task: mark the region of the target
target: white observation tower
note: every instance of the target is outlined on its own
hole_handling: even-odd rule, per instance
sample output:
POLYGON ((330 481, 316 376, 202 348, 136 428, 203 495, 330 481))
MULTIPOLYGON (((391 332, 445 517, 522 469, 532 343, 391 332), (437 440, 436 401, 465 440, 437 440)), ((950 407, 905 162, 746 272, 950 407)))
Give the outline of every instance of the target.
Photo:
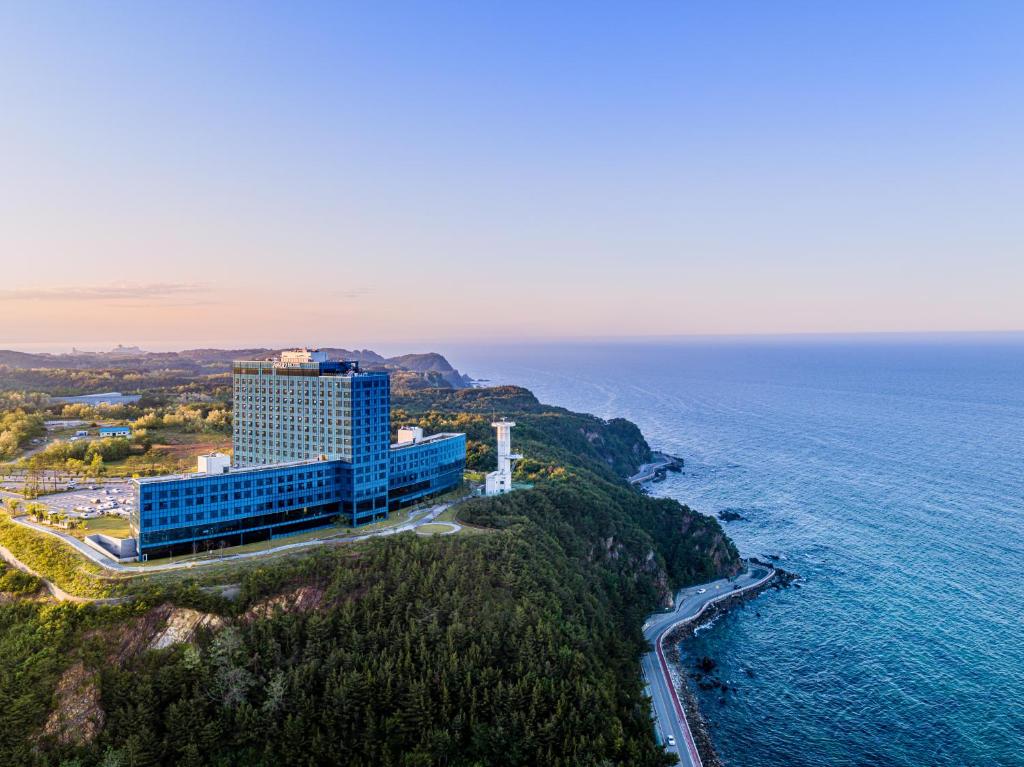
POLYGON ((497 430, 497 470, 487 474, 486 479, 485 492, 487 496, 509 493, 512 489, 512 461, 521 458, 521 455, 511 453, 511 428, 515 426, 515 422, 503 419, 490 424, 497 430))

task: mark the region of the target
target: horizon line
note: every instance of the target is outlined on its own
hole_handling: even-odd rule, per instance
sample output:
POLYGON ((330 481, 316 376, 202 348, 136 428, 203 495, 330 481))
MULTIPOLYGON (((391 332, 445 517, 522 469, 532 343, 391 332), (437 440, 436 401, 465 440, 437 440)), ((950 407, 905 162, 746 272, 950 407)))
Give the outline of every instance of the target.
POLYGON ((238 349, 260 349, 275 350, 297 348, 348 348, 355 351, 402 346, 446 345, 461 347, 486 344, 492 346, 550 345, 572 343, 641 343, 711 341, 833 340, 894 340, 987 339, 994 340, 1024 338, 1024 329, 1015 330, 853 331, 828 331, 721 333, 567 336, 550 338, 494 339, 449 338, 368 341, 354 344, 330 343, 249 343, 238 341, 223 341, 213 342, 152 340, 27 342, 21 341, 0 341, 0 350, 32 354, 72 355, 74 350, 90 353, 110 351, 119 345, 139 347, 143 352, 178 352, 199 349, 231 350, 238 349))

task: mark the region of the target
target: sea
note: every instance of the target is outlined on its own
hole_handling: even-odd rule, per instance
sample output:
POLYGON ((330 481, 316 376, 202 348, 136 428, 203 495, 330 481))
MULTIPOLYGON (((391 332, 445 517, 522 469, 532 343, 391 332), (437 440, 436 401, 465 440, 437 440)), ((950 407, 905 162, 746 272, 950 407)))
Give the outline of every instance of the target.
POLYGON ((544 402, 638 423, 652 447, 684 458, 685 471, 649 488, 711 516, 730 509, 743 519, 721 523, 744 555, 777 557, 779 565, 800 575, 800 587, 768 592, 705 627, 680 647, 684 666, 707 654, 730 691, 697 691, 718 752, 725 765, 942 767, 1024 765, 1024 336, 706 339, 665 342, 498 346, 448 349, 451 362, 474 378, 526 386, 544 402))

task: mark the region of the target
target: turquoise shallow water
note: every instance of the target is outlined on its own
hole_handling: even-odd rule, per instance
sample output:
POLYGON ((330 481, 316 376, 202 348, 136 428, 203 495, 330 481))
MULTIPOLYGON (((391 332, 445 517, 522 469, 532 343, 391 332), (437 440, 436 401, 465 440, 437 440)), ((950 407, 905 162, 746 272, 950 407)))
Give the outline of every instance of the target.
POLYGON ((608 417, 623 416, 638 423, 653 446, 685 457, 685 472, 651 488, 709 514, 732 508, 746 519, 722 524, 745 554, 779 554, 783 566, 804 576, 803 588, 769 593, 724 617, 683 646, 684 656, 709 655, 719 662, 719 676, 739 686, 736 693, 700 693, 720 754, 729 765, 1024 765, 1024 341, 1007 339, 997 342, 747 343, 534 347, 456 350, 451 359, 471 375, 526 386, 547 402, 608 417))

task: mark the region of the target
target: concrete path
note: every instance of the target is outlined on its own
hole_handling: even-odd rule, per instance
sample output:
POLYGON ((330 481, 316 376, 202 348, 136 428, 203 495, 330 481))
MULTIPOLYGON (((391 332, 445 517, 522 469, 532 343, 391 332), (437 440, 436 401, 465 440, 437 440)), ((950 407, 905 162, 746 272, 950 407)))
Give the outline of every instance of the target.
POLYGON ((676 608, 672 611, 653 614, 643 626, 644 636, 652 644, 652 650, 642 657, 642 667, 651 699, 659 738, 667 750, 678 755, 681 764, 685 767, 702 767, 702 763, 673 680, 672 674, 663 650, 663 639, 673 629, 681 624, 697 620, 710 604, 757 587, 774 577, 775 572, 763 567, 756 566, 733 579, 722 579, 680 590, 676 597, 676 608), (670 734, 675 740, 675 746, 668 745, 667 739, 670 734))
POLYGON ((12 521, 32 530, 56 537, 72 547, 89 560, 108 570, 116 572, 138 574, 184 569, 189 569, 260 557, 317 545, 349 543, 411 531, 422 525, 431 523, 442 513, 452 506, 465 500, 470 496, 451 501, 409 513, 409 520, 399 525, 357 535, 343 536, 329 534, 322 537, 279 545, 269 549, 217 556, 206 559, 189 560, 150 565, 127 566, 93 549, 76 537, 37 523, 24 516, 15 517, 12 521))

